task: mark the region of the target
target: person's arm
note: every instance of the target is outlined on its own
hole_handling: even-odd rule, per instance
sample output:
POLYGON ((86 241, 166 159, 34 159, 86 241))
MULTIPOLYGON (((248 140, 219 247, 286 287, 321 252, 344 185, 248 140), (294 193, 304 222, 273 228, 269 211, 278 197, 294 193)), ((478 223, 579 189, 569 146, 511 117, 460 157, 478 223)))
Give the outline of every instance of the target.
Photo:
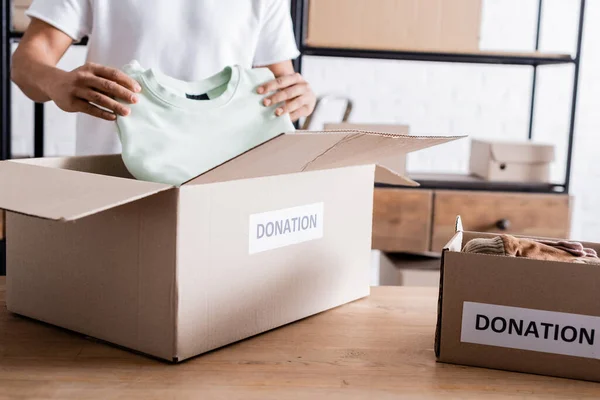
POLYGON ((311 114, 316 104, 316 97, 310 86, 299 73, 295 72, 291 60, 297 57, 299 53, 296 45, 290 13, 289 2, 280 0, 265 0, 262 4, 261 28, 255 54, 254 61, 254 66, 266 66, 272 71, 276 79, 261 86, 257 89, 259 94, 275 92, 264 100, 266 106, 282 102, 286 102, 275 111, 278 116, 288 112, 293 121, 311 114))
POLYGON ((305 81, 301 74, 295 72, 291 61, 285 61, 267 66, 277 78, 257 88, 259 94, 274 92, 274 94, 264 99, 264 105, 267 106, 278 103, 285 102, 282 106, 277 108, 275 112, 278 116, 288 112, 292 121, 296 121, 301 117, 309 116, 314 110, 316 103, 316 97, 308 82, 305 81))
POLYGON ((122 72, 116 69, 88 63, 72 71, 63 71, 55 66, 73 42, 72 38, 60 30, 36 18, 32 18, 31 22, 12 58, 11 77, 20 89, 31 99, 36 102, 54 101, 58 107, 67 112, 81 112, 107 120, 116 120, 116 114, 125 116, 129 114, 129 108, 113 99, 116 98, 131 103, 137 102, 135 93, 141 90, 137 82, 122 72), (105 111, 97 106, 104 107, 110 111, 105 111))

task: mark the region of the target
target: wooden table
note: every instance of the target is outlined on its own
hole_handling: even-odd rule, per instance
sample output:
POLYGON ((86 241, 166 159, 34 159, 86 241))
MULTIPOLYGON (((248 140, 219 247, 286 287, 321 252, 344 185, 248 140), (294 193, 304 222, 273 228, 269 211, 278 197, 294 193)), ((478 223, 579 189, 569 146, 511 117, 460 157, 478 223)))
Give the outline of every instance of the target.
POLYGON ((0 399, 145 399, 279 399, 344 399, 459 398, 466 399, 497 398, 600 398, 600 384, 436 363, 433 352, 433 337, 435 321, 437 290, 433 288, 375 287, 370 297, 176 365, 168 364, 91 340, 77 334, 8 313, 4 301, 4 278, 0 278, 0 399))

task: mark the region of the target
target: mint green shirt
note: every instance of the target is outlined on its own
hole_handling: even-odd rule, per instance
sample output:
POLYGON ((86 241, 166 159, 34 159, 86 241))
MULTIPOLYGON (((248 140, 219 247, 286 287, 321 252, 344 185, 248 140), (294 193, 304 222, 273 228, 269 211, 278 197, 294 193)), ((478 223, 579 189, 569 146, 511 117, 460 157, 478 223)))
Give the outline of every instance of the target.
POLYGON ((137 179, 170 184, 177 186, 249 150, 282 133, 293 131, 294 127, 288 114, 277 117, 274 112, 277 105, 266 107, 261 103, 265 96, 256 93, 257 86, 275 78, 268 68, 245 69, 238 66, 228 66, 218 73, 204 80, 193 82, 184 82, 165 75, 154 69, 144 69, 134 60, 122 70, 141 84, 142 89, 137 103, 130 105, 131 112, 127 117, 117 117, 118 131, 122 146, 122 158, 129 172, 137 179))

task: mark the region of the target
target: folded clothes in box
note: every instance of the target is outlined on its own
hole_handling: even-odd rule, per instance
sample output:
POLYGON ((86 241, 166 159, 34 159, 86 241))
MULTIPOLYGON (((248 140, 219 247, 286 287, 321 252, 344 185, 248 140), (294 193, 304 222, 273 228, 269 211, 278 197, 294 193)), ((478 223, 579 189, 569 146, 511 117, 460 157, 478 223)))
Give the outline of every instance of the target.
POLYGON ((600 356, 600 299, 598 292, 600 273, 596 255, 600 249, 600 243, 573 242, 562 239, 531 238, 463 231, 461 220, 457 218, 456 233, 443 250, 442 259, 435 350, 437 359, 443 362, 587 380, 600 381, 600 371, 597 367, 600 356))

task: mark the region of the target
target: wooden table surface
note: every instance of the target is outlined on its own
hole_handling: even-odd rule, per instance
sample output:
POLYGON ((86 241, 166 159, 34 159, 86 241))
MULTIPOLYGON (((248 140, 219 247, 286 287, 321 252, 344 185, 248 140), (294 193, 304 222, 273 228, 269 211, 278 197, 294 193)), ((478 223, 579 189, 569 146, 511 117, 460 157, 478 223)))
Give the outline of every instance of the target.
POLYGON ((437 290, 432 288, 376 287, 369 298, 358 301, 176 365, 172 365, 97 342, 77 334, 8 313, 4 301, 4 278, 0 278, 0 399, 218 399, 366 399, 460 398, 465 399, 498 398, 600 398, 600 384, 570 380, 436 363, 433 352, 433 338, 435 322, 437 290))

